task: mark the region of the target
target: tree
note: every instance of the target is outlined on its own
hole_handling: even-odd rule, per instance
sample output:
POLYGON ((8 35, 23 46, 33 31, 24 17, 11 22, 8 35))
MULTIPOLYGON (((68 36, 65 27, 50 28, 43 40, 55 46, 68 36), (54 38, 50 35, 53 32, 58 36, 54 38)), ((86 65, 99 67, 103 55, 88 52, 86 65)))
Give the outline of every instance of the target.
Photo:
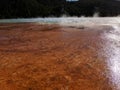
POLYGON ((63 14, 69 14, 71 16, 83 16, 81 15, 88 16, 93 16, 93 15, 96 11, 100 13, 100 16, 112 16, 119 15, 120 13, 120 2, 115 0, 80 0, 77 2, 66 2, 66 0, 0 0, 0 18, 11 18, 28 17, 40 17, 55 16, 59 17, 60 16, 63 14))

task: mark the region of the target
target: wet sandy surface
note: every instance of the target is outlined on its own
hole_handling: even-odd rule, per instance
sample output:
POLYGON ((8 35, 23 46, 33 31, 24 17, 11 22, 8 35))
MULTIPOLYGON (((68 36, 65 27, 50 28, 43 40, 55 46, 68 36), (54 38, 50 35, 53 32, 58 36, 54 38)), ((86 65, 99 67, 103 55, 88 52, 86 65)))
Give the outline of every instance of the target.
POLYGON ((34 23, 23 23, 19 24, 0 24, 0 90, 116 90, 120 90, 116 85, 116 83, 112 82, 111 77, 111 69, 109 69, 108 62, 107 63, 108 58, 106 53, 106 49, 110 52, 112 52, 105 48, 107 44, 105 43, 108 41, 105 36, 104 38, 105 33, 109 32, 112 28, 108 26, 81 27, 74 27, 54 25, 52 24, 46 25, 34 23))

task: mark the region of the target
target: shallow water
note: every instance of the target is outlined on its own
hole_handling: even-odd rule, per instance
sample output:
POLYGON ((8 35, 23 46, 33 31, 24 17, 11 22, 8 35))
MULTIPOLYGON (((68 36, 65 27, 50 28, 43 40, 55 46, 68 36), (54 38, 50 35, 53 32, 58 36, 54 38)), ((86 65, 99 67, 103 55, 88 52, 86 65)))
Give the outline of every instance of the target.
POLYGON ((103 34, 104 40, 105 38, 106 43, 104 43, 104 48, 105 52, 104 52, 107 58, 107 60, 106 60, 109 71, 110 71, 108 75, 110 80, 115 86, 116 87, 115 90, 120 90, 120 27, 119 22, 117 26, 117 24, 112 25, 113 28, 114 29, 109 32, 103 34))
MULTIPOLYGON (((83 60, 84 62, 82 63, 85 63, 84 59, 86 60, 90 58, 86 57, 82 59, 81 59, 85 54, 89 52, 89 48, 85 49, 86 51, 84 55, 84 53, 82 54, 78 52, 81 49, 76 47, 80 47, 79 46, 85 43, 87 43, 88 47, 90 47, 90 49, 94 50, 94 48, 96 48, 93 44, 93 47, 91 44, 97 43, 101 42, 97 40, 104 40, 104 44, 103 42, 102 45, 103 48, 97 49, 94 51, 101 53, 106 57, 105 59, 100 58, 100 56, 98 60, 96 59, 97 64, 93 65, 92 69, 98 70, 99 68, 104 74, 104 69, 103 72, 99 66, 100 62, 101 59, 102 59, 103 64, 101 64, 101 66, 104 65, 107 72, 105 75, 109 80, 107 81, 112 82, 113 86, 112 90, 120 90, 120 19, 119 17, 115 17, 111 18, 112 17, 102 18, 97 17, 93 18, 83 18, 71 17, 73 18, 68 17, 68 18, 63 17, 61 18, 40 18, 22 19, 4 19, 0 20, 0 23, 15 23, 28 22, 47 23, 52 23, 62 25, 73 26, 77 27, 76 26, 84 25, 82 26, 90 26, 94 27, 96 25, 100 25, 101 27, 104 25, 111 26, 112 28, 111 30, 103 31, 100 35, 101 38, 99 39, 94 38, 96 37, 98 38, 96 33, 92 35, 91 36, 90 32, 84 36, 85 35, 80 33, 82 32, 76 32, 78 33, 73 32, 61 32, 56 36, 55 32, 50 32, 47 34, 46 35, 47 37, 45 37, 44 33, 48 33, 46 32, 42 32, 42 34, 39 34, 37 32, 33 37, 36 37, 36 34, 38 34, 38 37, 37 35, 38 40, 42 38, 38 38, 40 35, 44 35, 42 36, 48 39, 44 39, 46 40, 50 40, 48 38, 48 35, 50 39, 53 35, 49 36, 51 33, 55 35, 54 39, 52 40, 58 43, 54 45, 59 45, 60 42, 60 46, 63 45, 63 40, 64 42, 64 43, 68 43, 68 46, 65 48, 68 53, 70 53, 69 49, 70 51, 71 49, 71 54, 66 59, 67 62, 71 55, 75 55, 75 57, 77 53, 73 53, 74 50, 76 50, 78 53, 78 57, 79 55, 83 55, 75 59, 77 57, 72 58, 73 60, 72 64, 76 63, 74 64, 76 65, 83 60), (83 39, 88 39, 83 43, 81 44, 82 40, 85 40, 83 39), (57 40, 60 39, 59 43, 56 41, 59 41, 57 40), (57 39, 57 37, 58 37, 60 38, 57 39), (91 45, 92 47, 89 46, 91 45), (74 49, 75 48, 77 48, 77 49, 74 49), (87 36, 88 35, 88 38, 87 36), (69 47, 71 48, 68 48, 69 47), (104 63, 105 62, 107 63, 104 63)), ((86 66, 85 66, 80 63, 79 67, 84 69, 86 70, 86 66)), ((50 43, 51 43, 51 45, 55 47, 51 41, 49 43, 45 44, 46 45, 48 44, 48 48, 50 43)), ((39 47, 39 42, 34 46, 31 48, 35 48, 38 44, 39 47)), ((0 38, 4 41, 1 42, 3 42, 7 39, 5 38, 0 38)), ((109 90, 107 89, 96 89, 99 90, 109 90)), ((31 35, 31 32, 29 37, 25 37, 29 39, 32 34, 31 35)), ((90 52, 91 53, 87 55, 95 55, 90 52)), ((92 58, 91 57, 90 62, 94 59, 92 58)), ((73 69, 73 74, 75 73, 74 70, 74 66, 73 69)), ((97 30, 99 30, 99 28, 94 28, 97 30)), ((85 77, 87 72, 84 74, 83 74, 85 77)), ((18 32, 16 32, 12 35, 14 35, 18 32)), ((80 76, 78 72, 78 74, 78 78, 80 76)), ((98 45, 98 48, 101 46, 99 45, 98 45)), ((89 70, 92 72, 95 72, 91 70, 89 70)), ((73 30, 74 31, 74 29, 71 29, 71 31, 73 30)), ((57 50, 56 53, 59 53, 57 50)), ((10 30, 12 31, 14 28, 10 30)), ((63 47, 60 49, 64 49, 63 47)), ((87 46, 82 45, 85 47, 87 46)), ((91 66, 91 63, 87 63, 90 64, 91 66)), ((79 71, 78 69, 80 68, 77 68, 78 71, 79 71)), ((30 39, 32 40, 34 38, 30 39)), ((92 73, 91 77, 93 75, 92 73)), ((41 33, 39 30, 38 31, 41 33)), ((21 39, 21 34, 20 37, 21 39)), ((38 41, 34 42, 35 43, 38 41)), ((70 63, 66 64, 67 65, 70 63)), ((90 30, 92 30, 91 28, 90 30)), ((4 32, 3 34, 5 34, 4 32)), ((23 34, 25 34, 24 32, 23 34)), ((43 41, 42 39, 41 41, 43 41)), ((29 45, 31 46, 31 44, 29 45)), ((90 69, 89 67, 88 69, 90 69)), ((104 84, 103 82, 102 84, 104 84)), ((61 31, 61 28, 60 29, 61 31)), ((41 43, 40 44, 41 46, 41 43)), ((66 56, 66 53, 65 54, 66 56)), ((59 57, 59 54, 58 55, 59 57)))
POLYGON ((82 18, 72 17, 63 17, 59 18, 30 18, 24 19, 26 18, 22 18, 18 19, 20 18, 16 19, 0 19, 0 23, 17 23, 28 22, 32 22, 45 23, 49 23, 64 24, 69 25, 70 24, 74 25, 89 24, 87 25, 91 24, 89 25, 100 24, 118 24, 119 23, 120 25, 120 17, 104 17, 106 18, 102 17, 97 17, 91 18, 87 17, 89 18, 80 17, 82 18))

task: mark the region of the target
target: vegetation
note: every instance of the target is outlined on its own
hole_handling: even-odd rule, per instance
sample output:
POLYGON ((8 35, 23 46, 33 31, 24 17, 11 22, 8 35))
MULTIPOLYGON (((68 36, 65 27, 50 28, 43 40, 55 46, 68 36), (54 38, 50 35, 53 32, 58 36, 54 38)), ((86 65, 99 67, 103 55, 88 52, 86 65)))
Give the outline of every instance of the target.
POLYGON ((64 14, 66 14, 70 16, 94 16, 92 15, 96 12, 99 12, 100 16, 115 16, 120 14, 120 1, 114 0, 80 0, 77 2, 67 2, 64 0, 0 0, 0 18, 14 18, 31 17, 41 17, 54 16, 58 17, 64 14))

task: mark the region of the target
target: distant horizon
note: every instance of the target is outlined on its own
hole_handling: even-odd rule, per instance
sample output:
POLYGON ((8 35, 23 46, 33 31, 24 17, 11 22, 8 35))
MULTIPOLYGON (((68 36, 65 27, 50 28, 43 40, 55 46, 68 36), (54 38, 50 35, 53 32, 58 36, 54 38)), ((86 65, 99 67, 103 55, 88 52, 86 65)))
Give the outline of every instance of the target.
POLYGON ((65 0, 69 2, 75 2, 80 0, 65 0))

